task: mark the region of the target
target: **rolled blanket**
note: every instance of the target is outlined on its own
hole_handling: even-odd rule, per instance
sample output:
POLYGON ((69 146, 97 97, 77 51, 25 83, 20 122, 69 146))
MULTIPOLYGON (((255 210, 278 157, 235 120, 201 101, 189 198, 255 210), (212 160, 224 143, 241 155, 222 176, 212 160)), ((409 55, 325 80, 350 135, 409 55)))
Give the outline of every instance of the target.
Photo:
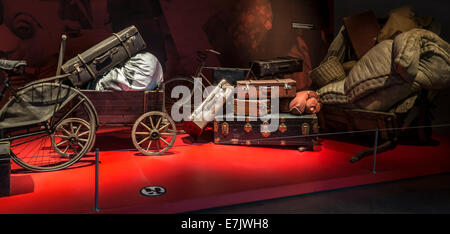
POLYGON ((324 104, 348 104, 349 102, 344 90, 344 86, 345 80, 341 80, 329 84, 323 87, 317 91, 321 98, 321 102, 324 104))
POLYGON ((345 82, 344 87, 345 92, 348 97, 350 103, 353 103, 369 95, 378 90, 387 88, 394 85, 402 84, 404 81, 396 76, 396 72, 392 68, 392 48, 393 40, 385 40, 374 47, 360 59, 350 72, 345 82))
POLYGON ((393 66, 396 72, 399 73, 404 80, 410 83, 413 81, 418 82, 423 89, 441 89, 450 87, 450 45, 433 32, 422 29, 414 29, 401 34, 396 37, 393 44, 393 66))

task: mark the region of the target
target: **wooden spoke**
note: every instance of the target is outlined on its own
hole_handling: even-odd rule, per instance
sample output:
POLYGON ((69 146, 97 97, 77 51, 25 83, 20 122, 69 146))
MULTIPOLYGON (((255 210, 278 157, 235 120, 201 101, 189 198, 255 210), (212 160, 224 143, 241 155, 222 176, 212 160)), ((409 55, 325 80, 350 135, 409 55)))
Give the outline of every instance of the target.
POLYGON ((160 117, 155 128, 156 129, 158 129, 161 123, 162 119, 162 117, 160 117))
POLYGON ((71 134, 75 133, 73 131, 73 124, 74 123, 70 122, 70 130, 71 134))
POLYGON ((75 133, 73 134, 77 135, 81 129, 82 127, 82 126, 80 123, 75 133))
POLYGON ((81 142, 77 142, 78 144, 81 148, 82 150, 85 146, 80 143, 81 142))
POLYGON ((72 134, 68 131, 62 126, 59 128, 64 131, 67 135, 71 135, 72 134))
POLYGON ((65 141, 63 141, 57 144, 56 146, 58 147, 68 142, 66 139, 65 141))
MULTIPOLYGON (((142 122, 139 123, 147 129, 147 130, 151 131, 153 130, 142 122)), ((153 126, 153 123, 152 124, 153 126)))
POLYGON ((69 147, 69 146, 68 144, 63 152, 65 155, 67 151, 69 147))
POLYGON ((141 144, 151 138, 150 137, 150 136, 147 137, 143 139, 143 140, 138 143, 138 145, 142 145, 141 144))
POLYGON ((149 132, 137 132, 134 134, 139 135, 148 135, 151 133, 149 132))
POLYGON ((167 132, 162 132, 164 133, 160 133, 160 135, 167 136, 175 136, 176 134, 177 133, 167 132))
POLYGON ((59 135, 55 135, 55 137, 57 137, 67 139, 68 137, 69 136, 59 135))
POLYGON ((88 142, 88 140, 86 139, 77 139, 80 141, 84 142, 88 142))
POLYGON ((90 133, 90 131, 85 131, 87 132, 84 132, 78 135, 78 137, 80 137, 90 133))
MULTIPOLYGON (((155 126, 152 119, 152 116, 149 116, 149 118, 151 125, 152 129, 155 129, 155 126)), ((151 129, 148 130, 151 131, 151 129)))
POLYGON ((148 152, 150 148, 153 141, 151 139, 148 145, 147 150, 148 152))
POLYGON ((168 145, 170 145, 165 139, 161 137, 160 140, 167 144, 168 145))
POLYGON ((157 130, 160 131, 161 131, 171 125, 170 123, 169 123, 165 125, 159 129, 157 130))

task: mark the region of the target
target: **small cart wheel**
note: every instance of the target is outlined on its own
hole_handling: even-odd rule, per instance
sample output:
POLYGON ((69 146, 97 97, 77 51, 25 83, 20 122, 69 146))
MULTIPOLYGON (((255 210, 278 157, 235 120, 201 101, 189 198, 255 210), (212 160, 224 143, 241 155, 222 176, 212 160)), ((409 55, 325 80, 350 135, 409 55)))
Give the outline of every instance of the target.
POLYGON ((91 128, 90 124, 86 121, 82 119, 78 118, 69 118, 62 121, 57 127, 56 125, 55 133, 51 135, 51 143, 53 148, 57 153, 66 158, 70 158, 76 155, 80 152, 87 150, 86 152, 90 152, 94 144, 95 138, 95 133, 91 138, 91 128))
POLYGON ((135 147, 143 154, 149 156, 159 155, 164 153, 168 151, 173 145, 175 141, 176 137, 176 126, 174 122, 170 117, 170 116, 162 112, 154 111, 156 112, 149 112, 141 116, 135 123, 132 129, 132 140, 135 147))

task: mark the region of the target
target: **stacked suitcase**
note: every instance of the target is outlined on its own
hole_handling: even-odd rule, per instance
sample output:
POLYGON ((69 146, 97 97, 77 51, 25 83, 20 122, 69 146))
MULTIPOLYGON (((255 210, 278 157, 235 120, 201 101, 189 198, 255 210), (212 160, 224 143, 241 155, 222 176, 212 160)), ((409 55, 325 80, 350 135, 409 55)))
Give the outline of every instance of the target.
POLYGON ((126 61, 145 49, 147 45, 146 44, 138 30, 135 26, 130 26, 117 33, 113 33, 113 35, 99 43, 82 53, 66 62, 62 67, 63 73, 70 74, 69 79, 75 87, 82 87, 111 69, 112 68, 126 61))
POLYGON ((289 113, 289 103, 297 95, 296 82, 291 79, 281 79, 282 75, 302 71, 301 67, 302 63, 300 59, 286 57, 268 60, 260 60, 252 62, 252 69, 257 78, 264 78, 266 79, 237 81, 237 93, 234 103, 234 113, 216 116, 214 123, 214 143, 219 144, 239 145, 284 146, 296 146, 303 150, 313 150, 313 146, 317 144, 317 136, 313 135, 319 133, 319 129, 318 120, 316 115, 293 115, 289 113), (273 109, 270 102, 272 98, 278 98, 279 102, 279 111, 273 109), (270 87, 274 87, 278 92, 272 93, 270 87))

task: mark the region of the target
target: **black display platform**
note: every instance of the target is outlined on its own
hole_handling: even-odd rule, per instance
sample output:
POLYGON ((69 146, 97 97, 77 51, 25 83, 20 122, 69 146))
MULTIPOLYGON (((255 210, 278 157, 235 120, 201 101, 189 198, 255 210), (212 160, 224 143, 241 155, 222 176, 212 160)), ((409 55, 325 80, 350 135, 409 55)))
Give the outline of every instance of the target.
POLYGON ((10 174, 11 170, 10 155, 10 147, 9 143, 4 143, 0 142, 0 197, 9 196, 10 194, 10 174))

